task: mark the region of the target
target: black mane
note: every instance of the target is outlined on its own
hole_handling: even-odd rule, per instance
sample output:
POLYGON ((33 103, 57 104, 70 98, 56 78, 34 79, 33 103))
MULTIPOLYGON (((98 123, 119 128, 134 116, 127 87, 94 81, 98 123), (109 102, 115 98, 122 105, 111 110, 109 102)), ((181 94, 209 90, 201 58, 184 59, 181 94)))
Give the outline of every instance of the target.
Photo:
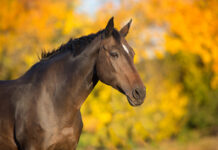
MULTIPOLYGON (((63 44, 57 49, 55 49, 49 52, 43 51, 42 50, 41 56, 41 60, 43 60, 51 58, 54 56, 55 56, 60 53, 64 52, 68 50, 70 50, 74 57, 80 54, 83 50, 94 38, 100 34, 101 34, 106 30, 100 30, 100 31, 94 34, 86 35, 88 36, 83 36, 79 38, 73 39, 71 38, 67 43, 63 44)), ((115 29, 114 29, 112 34, 114 38, 118 41, 120 41, 120 36, 119 32, 115 29)))

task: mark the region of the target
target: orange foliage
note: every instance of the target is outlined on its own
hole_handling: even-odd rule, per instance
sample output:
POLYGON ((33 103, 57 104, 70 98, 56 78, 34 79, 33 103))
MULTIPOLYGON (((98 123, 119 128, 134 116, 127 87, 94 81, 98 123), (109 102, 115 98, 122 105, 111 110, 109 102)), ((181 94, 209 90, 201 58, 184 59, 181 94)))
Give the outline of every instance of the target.
POLYGON ((78 2, 78 1, 65 0, 61 1, 45 0, 14 0, 10 1, 6 0, 1 0, 0 3, 1 7, 0 12, 0 34, 1 32, 0 41, 0 77, 9 79, 14 78, 22 74, 26 68, 32 64, 37 61, 37 54, 39 55, 42 49, 51 49, 58 46, 61 42, 68 40, 72 36, 85 33, 82 29, 84 24, 87 24, 88 20, 86 16, 79 14, 77 14, 74 10, 78 2), (84 21, 79 18, 84 18, 84 21))
MULTIPOLYGON (((133 27, 130 32, 132 31, 130 38, 134 43, 133 47, 134 47, 141 51, 142 54, 146 47, 147 52, 150 53, 151 48, 154 52, 156 50, 160 51, 165 50, 174 53, 180 51, 186 51, 191 53, 198 54, 202 58, 204 65, 211 67, 215 74, 214 79, 211 83, 211 86, 214 88, 218 87, 218 26, 218 13, 217 4, 218 4, 216 0, 209 0, 207 1, 201 0, 149 0, 145 1, 141 0, 138 1, 134 0, 128 0, 124 1, 121 1, 120 7, 118 9, 110 3, 100 10, 98 16, 101 24, 103 16, 109 16, 113 13, 116 17, 116 21, 119 26, 130 17, 134 18, 133 19, 133 27), (155 34, 158 33, 159 35, 155 34)), ((160 53, 157 54, 160 56, 160 53)))

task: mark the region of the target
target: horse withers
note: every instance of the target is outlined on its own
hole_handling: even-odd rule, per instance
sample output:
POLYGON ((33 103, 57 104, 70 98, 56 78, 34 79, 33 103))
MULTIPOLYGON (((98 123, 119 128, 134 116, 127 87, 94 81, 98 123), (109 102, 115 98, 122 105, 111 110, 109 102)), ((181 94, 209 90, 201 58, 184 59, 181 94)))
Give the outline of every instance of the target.
POLYGON ((137 106, 143 103, 146 93, 145 87, 137 72, 133 63, 134 52, 125 39, 131 24, 131 20, 119 31, 114 28, 113 16, 109 21, 105 29, 101 30, 95 34, 91 34, 77 39, 70 40, 58 49, 48 53, 42 53, 42 57, 40 61, 34 65, 22 76, 16 80, 4 81, 0 81, 0 150, 72 150, 76 148, 83 127, 80 110, 81 106, 87 97, 91 92, 99 80, 111 86, 127 96, 129 103, 133 106, 137 106))

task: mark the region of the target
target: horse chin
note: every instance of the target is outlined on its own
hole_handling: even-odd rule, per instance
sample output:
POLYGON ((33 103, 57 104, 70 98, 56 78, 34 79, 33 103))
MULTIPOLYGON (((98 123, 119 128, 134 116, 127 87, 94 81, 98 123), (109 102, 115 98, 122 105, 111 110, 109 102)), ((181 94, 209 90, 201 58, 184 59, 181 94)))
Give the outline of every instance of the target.
POLYGON ((130 105, 135 107, 138 106, 139 106, 143 103, 139 103, 134 101, 127 95, 127 99, 130 105))

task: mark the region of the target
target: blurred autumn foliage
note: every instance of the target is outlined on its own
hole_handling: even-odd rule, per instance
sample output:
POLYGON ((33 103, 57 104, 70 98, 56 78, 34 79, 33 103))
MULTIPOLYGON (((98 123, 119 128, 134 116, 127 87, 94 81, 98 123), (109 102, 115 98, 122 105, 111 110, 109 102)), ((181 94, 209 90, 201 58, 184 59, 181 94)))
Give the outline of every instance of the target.
POLYGON ((131 0, 119 1, 119 5, 109 1, 102 6, 93 17, 81 12, 76 11, 81 4, 79 0, 1 0, 0 19, 0 80, 13 79, 21 75, 32 65, 38 61, 37 55, 40 55, 42 50, 50 50, 65 42, 71 37, 76 37, 95 32, 105 27, 107 21, 111 16, 115 16, 115 26, 119 29, 131 18, 134 20, 127 39, 136 53, 135 63, 147 88, 147 97, 145 102, 141 107, 134 108, 129 105, 125 97, 118 92, 100 82, 86 101, 82 108, 84 126, 83 133, 80 139, 79 149, 132 149, 136 147, 144 147, 147 142, 159 142, 163 140, 177 137, 191 131, 196 130, 200 133, 208 135, 216 134, 218 129, 218 15, 218 0, 131 0))

